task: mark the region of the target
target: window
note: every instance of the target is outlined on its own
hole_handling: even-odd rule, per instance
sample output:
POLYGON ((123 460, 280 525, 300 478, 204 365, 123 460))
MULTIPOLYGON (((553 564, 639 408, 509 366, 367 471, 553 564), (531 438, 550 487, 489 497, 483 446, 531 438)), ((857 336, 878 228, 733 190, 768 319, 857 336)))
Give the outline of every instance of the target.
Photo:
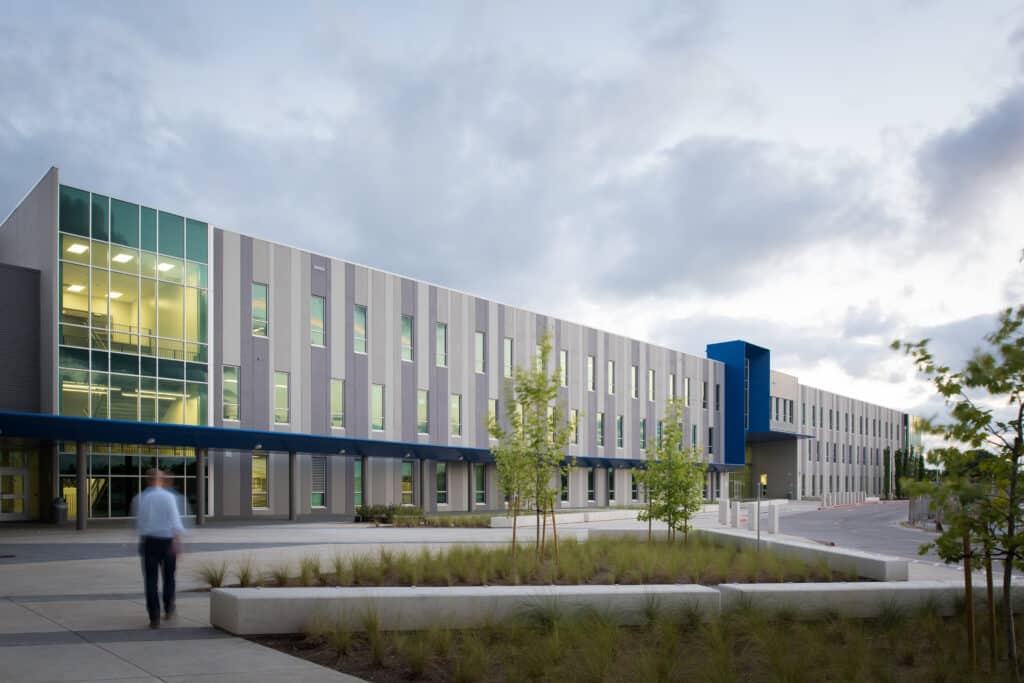
POLYGON ((353 350, 357 353, 367 353, 367 306, 356 304, 353 309, 353 350))
POLYGON ((691 394, 690 389, 690 377, 684 377, 684 406, 689 407, 691 394))
POLYGON ((801 423, 802 425, 806 425, 806 417, 807 413, 806 408, 806 402, 802 402, 802 418, 801 423))
POLYGON ((310 501, 311 507, 315 507, 320 508, 325 507, 326 499, 326 456, 311 456, 311 494, 310 501))
POLYGON ((401 360, 410 362, 414 360, 414 349, 413 316, 405 315, 401 315, 401 360))
POLYGON ((587 498, 588 502, 594 502, 596 499, 595 480, 596 482, 596 468, 590 467, 587 471, 587 498))
POLYGON ((697 425, 695 424, 691 426, 691 447, 696 448, 697 446, 697 425))
POLYGON ((595 359, 593 355, 588 355, 586 365, 586 385, 588 391, 595 391, 595 359))
POLYGON ((363 503, 363 461, 360 457, 353 461, 353 502, 355 506, 361 506, 363 503))
POLYGON ((450 432, 452 436, 462 436, 462 431, 461 409, 462 399, 460 394, 451 394, 450 401, 450 432))
POLYGON ((596 412, 596 442, 598 446, 605 446, 604 425, 604 412, 596 412))
POLYGON ((513 339, 508 337, 504 337, 503 358, 503 374, 505 378, 513 378, 514 359, 513 350, 514 352, 513 339))
POLYGON ((223 419, 228 420, 239 420, 239 383, 238 376, 239 368, 236 366, 223 366, 222 371, 223 419))
POLYGON ((429 434, 429 391, 424 389, 419 389, 417 393, 417 434, 429 434))
POLYGON ((498 403, 497 399, 488 399, 488 425, 492 424, 497 422, 498 408, 498 403))
POLYGON ((436 337, 436 366, 441 367, 447 367, 448 363, 448 328, 447 323, 437 322, 435 331, 436 337))
POLYGON ((559 353, 559 365, 560 385, 564 387, 568 387, 568 351, 563 349, 559 353))
POLYGON ((616 445, 618 448, 622 448, 624 444, 624 417, 621 415, 616 415, 616 445))
POLYGON ((280 424, 287 424, 289 420, 289 373, 280 371, 274 371, 274 422, 280 424))
POLYGON ((834 427, 833 426, 833 410, 831 407, 829 410, 829 428, 831 431, 834 427))
POLYGON ((474 338, 474 346, 475 352, 474 361, 475 373, 486 373, 486 336, 484 332, 476 331, 474 338))
POLYGON ((655 370, 649 368, 647 377, 648 385, 648 401, 655 401, 655 370))
POLYGON ((403 460, 401 464, 401 505, 413 505, 414 501, 414 462, 407 460, 403 460))
POLYGON ((570 409, 569 413, 570 435, 570 440, 572 444, 578 444, 578 409, 570 409))
POLYGON ((631 486, 631 500, 636 502, 639 498, 639 487, 637 478, 633 472, 630 472, 631 486))
POLYGON ((310 344, 320 346, 325 346, 325 300, 323 296, 311 295, 310 304, 310 344))
POLYGON ((268 456, 253 454, 252 459, 251 490, 251 505, 253 509, 269 509, 268 461, 268 456))
POLYGON ((720 411, 720 384, 716 383, 714 390, 714 399, 715 411, 720 411))
POLYGON ((646 429, 646 425, 647 423, 646 418, 641 418, 639 426, 640 448, 645 450, 647 446, 646 429))
POLYGON ((569 502, 569 477, 567 471, 562 471, 560 475, 560 498, 562 502, 569 502))
POLYGON ((630 383, 630 392, 631 398, 638 399, 638 368, 635 364, 631 366, 630 383))
POLYGON ((381 384, 373 384, 371 388, 371 428, 376 431, 383 431, 385 428, 385 387, 381 384))
POLYGON ((702 390, 701 394, 702 398, 702 408, 707 409, 708 407, 708 385, 707 381, 702 381, 702 390))
POLYGON ((485 464, 481 463, 474 463, 474 500, 476 504, 486 504, 486 473, 485 464))
POLYGON ((811 413, 811 425, 812 427, 816 427, 816 410, 814 406, 812 405, 810 413, 811 413))
POLYGON ((344 388, 345 384, 343 379, 330 379, 330 421, 331 427, 343 428, 345 426, 344 409, 344 388))
POLYGON ((549 405, 547 408, 547 413, 546 415, 549 428, 548 435, 548 442, 551 443, 553 442, 554 430, 555 426, 554 415, 554 407, 549 405))
POLYGON ((539 343, 535 347, 535 369, 539 371, 542 370, 546 370, 542 364, 543 358, 542 347, 539 343))
POLYGON ((615 362, 610 359, 607 363, 607 382, 608 394, 615 394, 615 362))
POLYGON ((676 399, 676 393, 675 374, 671 372, 668 376, 668 399, 676 399))
POLYGON ((708 427, 708 438, 707 449, 706 449, 709 454, 713 453, 714 439, 714 434, 713 427, 708 427))
POLYGON ((611 467, 607 467, 607 479, 608 501, 614 501, 616 497, 615 490, 615 469, 611 467))
POLYGON ((252 285, 252 335, 268 337, 269 326, 268 315, 268 285, 254 282, 252 285))
POLYGON ((447 464, 444 462, 438 462, 436 465, 436 503, 440 505, 444 505, 448 503, 448 481, 447 464))
POLYGON ((661 447, 663 442, 663 421, 659 420, 656 425, 656 443, 657 447, 661 447))

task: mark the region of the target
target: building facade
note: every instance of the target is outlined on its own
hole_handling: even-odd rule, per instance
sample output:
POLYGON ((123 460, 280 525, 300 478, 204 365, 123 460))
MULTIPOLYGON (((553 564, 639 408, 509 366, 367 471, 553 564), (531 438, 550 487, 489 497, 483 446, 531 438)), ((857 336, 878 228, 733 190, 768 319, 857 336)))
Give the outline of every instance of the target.
MULTIPOLYGON (((487 423, 501 414, 513 368, 534 363, 540 338, 548 332, 553 345, 550 370, 560 373, 559 399, 576 428, 566 454, 575 464, 565 482, 564 507, 632 505, 644 497, 632 475, 660 434, 660 420, 670 397, 684 401, 687 438, 708 462, 707 498, 729 495, 730 471, 735 495, 743 495, 752 471, 769 472, 769 495, 804 497, 834 491, 882 492, 883 463, 905 440, 907 415, 801 385, 794 377, 771 371, 769 351, 743 342, 711 344, 705 358, 667 349, 356 264, 221 229, 201 220, 65 185, 52 168, 0 227, 0 278, 9 315, 0 331, 0 411, 51 414, 100 421, 189 425, 252 433, 330 436, 313 451, 289 454, 260 447, 212 449, 201 473, 193 448, 161 443, 90 443, 85 478, 90 518, 124 517, 148 467, 166 468, 192 508, 205 488, 205 509, 215 518, 281 517, 296 496, 300 515, 349 518, 359 505, 410 504, 431 511, 502 510, 487 423)), ((5 477, 0 520, 45 517, 51 498, 81 496, 81 458, 74 441, 12 438, 0 433, 0 477, 5 477)))

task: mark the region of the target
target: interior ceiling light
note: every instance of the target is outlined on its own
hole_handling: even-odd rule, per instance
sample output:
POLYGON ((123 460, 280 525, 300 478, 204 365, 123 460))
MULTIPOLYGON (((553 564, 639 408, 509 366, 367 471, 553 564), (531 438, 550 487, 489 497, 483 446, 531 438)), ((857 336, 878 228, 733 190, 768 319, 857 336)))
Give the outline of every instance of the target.
POLYGON ((74 293, 78 293, 84 291, 85 287, 79 284, 72 284, 67 287, 68 291, 74 293))
POLYGON ((67 249, 68 252, 74 254, 82 254, 86 252, 89 248, 87 245, 79 243, 75 243, 70 245, 67 249))
POLYGON ((134 259, 133 255, 125 253, 120 253, 112 257, 112 261, 119 263, 127 263, 134 259))
POLYGON ((121 297, 123 293, 115 291, 111 291, 108 296, 112 299, 116 299, 121 297))
POLYGON ((166 272, 176 267, 172 264, 164 262, 162 262, 157 265, 157 269, 161 272, 166 272))

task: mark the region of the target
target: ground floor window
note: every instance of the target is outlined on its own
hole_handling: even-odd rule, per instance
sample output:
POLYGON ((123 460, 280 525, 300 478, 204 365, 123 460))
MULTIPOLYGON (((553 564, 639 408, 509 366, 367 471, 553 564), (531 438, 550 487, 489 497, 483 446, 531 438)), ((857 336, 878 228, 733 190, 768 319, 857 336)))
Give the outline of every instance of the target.
POLYGON ((636 502, 639 498, 639 486, 638 481, 634 473, 630 471, 631 487, 631 500, 636 502))
POLYGON ((269 509, 268 455, 253 454, 252 459, 251 490, 251 507, 254 509, 269 509))
POLYGON ((562 471, 560 475, 560 500, 563 502, 569 502, 569 479, 568 472, 562 471))
POLYGON ((312 456, 311 461, 312 476, 311 479, 311 507, 318 508, 326 507, 326 456, 312 456))
POLYGON ((401 505, 412 505, 414 501, 413 461, 402 461, 401 466, 401 505))
POLYGON ((436 504, 448 504, 448 481, 447 464, 443 462, 439 462, 436 466, 436 504))
POLYGON ((486 472, 484 463, 476 463, 474 466, 474 499, 476 504, 486 504, 486 472))
POLYGON ((353 480, 354 487, 353 492, 353 502, 355 506, 359 506, 363 505, 364 495, 363 497, 364 465, 364 461, 360 458, 354 459, 353 480))
POLYGON ((588 502, 594 502, 596 499, 595 483, 596 477, 596 468, 589 468, 587 471, 587 498, 588 502))
POLYGON ((615 469, 610 467, 607 470, 608 494, 608 498, 609 502, 614 501, 616 497, 615 490, 615 469))

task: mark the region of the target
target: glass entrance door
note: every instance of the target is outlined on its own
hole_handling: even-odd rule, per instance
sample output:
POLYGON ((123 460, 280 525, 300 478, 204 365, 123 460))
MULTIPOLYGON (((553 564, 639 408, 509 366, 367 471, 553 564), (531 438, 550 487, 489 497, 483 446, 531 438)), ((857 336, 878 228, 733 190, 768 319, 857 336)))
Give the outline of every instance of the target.
POLYGON ((27 519, 28 513, 28 473, 27 468, 0 467, 0 521, 9 521, 27 519))

